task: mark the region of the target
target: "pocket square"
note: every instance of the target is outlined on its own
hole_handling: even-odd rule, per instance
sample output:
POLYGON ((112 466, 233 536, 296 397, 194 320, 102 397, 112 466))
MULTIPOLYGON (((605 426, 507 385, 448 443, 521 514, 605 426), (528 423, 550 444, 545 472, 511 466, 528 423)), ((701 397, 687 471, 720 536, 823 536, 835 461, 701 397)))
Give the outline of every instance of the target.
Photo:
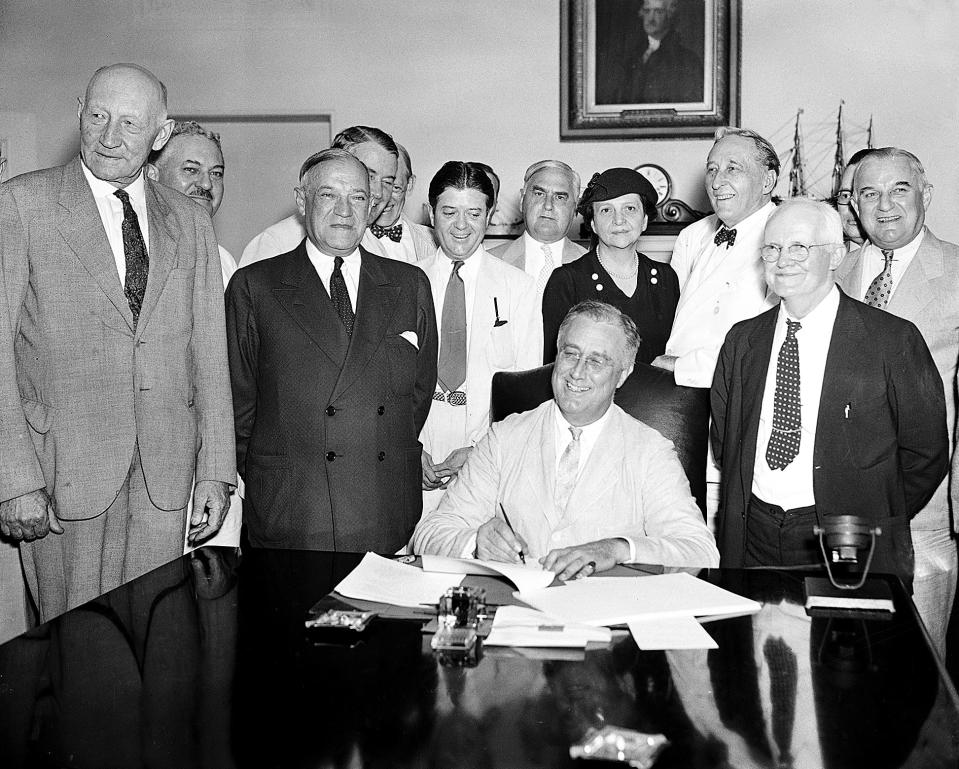
POLYGON ((416 332, 412 331, 406 331, 399 334, 399 336, 406 340, 418 350, 418 338, 416 332))

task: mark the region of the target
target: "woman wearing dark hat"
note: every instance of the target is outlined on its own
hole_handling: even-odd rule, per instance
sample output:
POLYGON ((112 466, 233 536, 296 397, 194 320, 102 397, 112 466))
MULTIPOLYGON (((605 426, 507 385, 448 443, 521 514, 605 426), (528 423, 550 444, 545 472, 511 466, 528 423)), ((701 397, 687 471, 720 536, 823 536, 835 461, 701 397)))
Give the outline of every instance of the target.
POLYGON ((594 299, 611 304, 630 317, 637 324, 642 340, 635 361, 647 363, 664 353, 679 295, 678 279, 672 268, 637 251, 636 245, 655 210, 656 192, 643 175, 631 169, 613 168, 594 175, 582 195, 577 209, 594 233, 592 248, 580 258, 556 269, 546 284, 543 301, 544 341, 544 363, 555 360, 558 329, 567 312, 580 301, 594 299))

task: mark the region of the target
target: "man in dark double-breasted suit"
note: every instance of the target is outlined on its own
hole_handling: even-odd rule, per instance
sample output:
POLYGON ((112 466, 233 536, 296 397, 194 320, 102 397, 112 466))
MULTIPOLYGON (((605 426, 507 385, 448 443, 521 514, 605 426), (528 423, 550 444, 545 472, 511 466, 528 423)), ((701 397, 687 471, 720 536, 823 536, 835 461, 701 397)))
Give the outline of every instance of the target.
POLYGON ((842 514, 861 516, 882 526, 872 569, 897 573, 909 584, 913 562, 909 520, 925 505, 947 472, 949 456, 942 385, 928 349, 915 325, 851 299, 834 286, 834 271, 843 257, 841 224, 835 211, 820 203, 797 199, 781 206, 767 221, 762 252, 768 284, 782 300, 780 306, 731 328, 721 351, 712 387, 713 452, 722 469, 722 501, 717 526, 722 565, 731 567, 820 563, 822 558, 812 527, 827 517, 842 514), (790 337, 797 341, 790 353, 790 337))
POLYGON ((360 246, 370 207, 368 169, 345 150, 330 149, 314 155, 297 191, 297 202, 307 227, 307 238, 292 252, 239 269, 227 292, 228 342, 235 411, 238 467, 246 483, 244 519, 253 546, 312 549, 392 551, 405 546, 421 513, 421 448, 417 437, 427 417, 436 380, 437 330, 429 282, 419 267, 373 255, 360 246))

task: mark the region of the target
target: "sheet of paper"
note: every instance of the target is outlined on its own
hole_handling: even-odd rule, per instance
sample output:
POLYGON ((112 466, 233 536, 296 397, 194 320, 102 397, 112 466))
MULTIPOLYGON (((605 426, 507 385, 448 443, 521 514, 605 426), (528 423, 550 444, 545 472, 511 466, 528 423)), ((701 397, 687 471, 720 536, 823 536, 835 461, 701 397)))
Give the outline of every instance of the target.
POLYGON ((489 636, 485 639, 484 644, 490 646, 573 648, 584 648, 591 641, 607 643, 611 640, 611 631, 607 628, 600 628, 584 625, 570 624, 549 616, 537 610, 518 606, 501 606, 497 610, 489 636))
POLYGON ((693 616, 664 618, 648 620, 635 620, 627 623, 636 644, 642 650, 712 649, 718 647, 717 643, 693 616))
POLYGON ((545 588, 554 581, 555 573, 543 570, 539 564, 514 564, 483 560, 451 558, 432 555, 422 555, 422 567, 424 571, 459 574, 505 576, 521 591, 527 591, 545 588))
POLYGON ((435 604, 449 587, 456 586, 462 582, 463 576, 444 574, 427 573, 414 566, 404 564, 367 552, 356 568, 336 586, 335 591, 345 597, 412 607, 422 604, 435 604))
POLYGON ((754 613, 759 611, 761 605, 684 572, 631 578, 589 578, 568 583, 561 587, 519 592, 515 594, 518 599, 550 615, 567 621, 592 625, 623 624, 633 619, 713 615, 711 614, 754 613))

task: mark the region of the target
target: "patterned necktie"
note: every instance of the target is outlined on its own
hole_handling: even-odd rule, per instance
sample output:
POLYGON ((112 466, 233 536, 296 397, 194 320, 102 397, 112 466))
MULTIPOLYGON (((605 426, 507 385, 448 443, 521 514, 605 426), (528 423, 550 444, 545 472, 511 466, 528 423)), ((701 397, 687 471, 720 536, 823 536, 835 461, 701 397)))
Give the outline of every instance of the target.
POLYGON ((864 302, 871 306, 882 309, 886 308, 892 292, 892 281, 891 268, 894 251, 883 249, 882 253, 884 257, 884 268, 874 279, 869 286, 864 297, 864 302))
POLYGON ((351 304, 350 297, 342 271, 343 257, 335 256, 334 261, 334 268, 330 280, 330 295, 335 311, 343 323, 348 334, 352 334, 355 318, 355 314, 351 304))
POLYGON ((138 217, 130 202, 129 195, 126 191, 118 189, 113 193, 122 203, 124 217, 121 226, 126 269, 124 283, 124 292, 129 304, 133 318, 133 328, 136 328, 148 279, 149 259, 144 239, 138 221, 138 217))
POLYGON ((764 644, 763 651, 770 677, 770 699, 772 706, 772 733, 780 756, 776 765, 782 769, 793 766, 793 758, 791 754, 791 743, 795 717, 798 676, 798 668, 796 655, 782 638, 768 637, 764 644))
POLYGON ((554 269, 555 265, 552 255, 552 252, 549 244, 542 244, 541 248, 544 254, 544 263, 537 277, 536 284, 537 295, 542 297, 546 284, 554 269))
POLYGON ((467 325, 464 281, 458 273, 463 265, 463 260, 452 260, 452 271, 446 289, 441 322, 440 354, 438 364, 438 378, 445 391, 452 392, 458 390, 465 380, 467 367, 467 325))
POLYGON ((798 346, 796 333, 801 327, 800 322, 787 319, 787 333, 780 349, 777 362, 772 431, 766 450, 766 460, 771 470, 783 469, 795 458, 799 451, 801 436, 800 405, 800 372, 798 346))
POLYGON ((557 510, 561 512, 565 511, 578 476, 581 444, 580 439, 582 428, 570 425, 569 430, 572 435, 572 439, 567 445, 558 465, 554 500, 557 510))
POLYGON ((725 242, 727 244, 727 248, 733 246, 735 242, 737 231, 736 229, 732 229, 726 228, 724 224, 716 234, 714 238, 714 244, 718 246, 725 242))
POLYGON ((390 227, 383 227, 374 223, 370 225, 370 230, 375 237, 381 239, 385 236, 395 242, 400 242, 402 238, 402 223, 399 222, 390 227))

